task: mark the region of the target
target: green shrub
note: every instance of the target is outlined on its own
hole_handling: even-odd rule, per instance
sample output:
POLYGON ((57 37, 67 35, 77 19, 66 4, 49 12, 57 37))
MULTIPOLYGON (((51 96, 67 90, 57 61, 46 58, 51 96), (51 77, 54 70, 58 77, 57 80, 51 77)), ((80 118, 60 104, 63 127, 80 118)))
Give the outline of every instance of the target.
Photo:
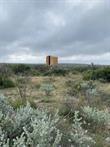
POLYGON ((8 114, 12 114, 13 112, 13 108, 14 107, 10 106, 10 104, 7 99, 7 98, 2 95, 0 95, 0 110, 3 114, 7 115, 8 114))
POLYGON ((32 69, 30 75, 35 76, 41 76, 42 74, 38 71, 34 69, 32 69))
POLYGON ((110 123, 110 113, 108 111, 98 110, 97 108, 93 108, 88 106, 85 106, 83 109, 84 114, 87 119, 92 122, 96 123, 98 125, 106 125, 110 123))
POLYGON ((110 67, 104 67, 102 68, 97 69, 93 70, 90 70, 83 73, 83 79, 86 80, 99 80, 103 81, 110 82, 110 67))
POLYGON ((31 71, 31 67, 29 65, 23 64, 16 64, 11 67, 13 72, 16 74, 25 74, 30 72, 31 71))
POLYGON ((31 96, 31 93, 32 87, 30 83, 31 81, 30 82, 30 77, 26 76, 17 76, 16 79, 16 87, 19 95, 23 102, 24 101, 25 102, 27 98, 31 96))
MULTIPOLYGON (((64 139, 66 136, 66 145, 68 145, 76 147, 91 147, 96 146, 95 142, 92 136, 88 133, 87 128, 86 131, 83 127, 85 123, 84 122, 80 116, 79 112, 78 111, 74 111, 74 118, 72 124, 73 125, 68 127, 70 127, 69 133, 68 131, 64 132, 62 132, 61 127, 60 129, 59 124, 61 121, 58 115, 56 114, 52 115, 48 112, 41 109, 33 109, 28 102, 26 106, 22 106, 15 110, 10 106, 8 101, 7 100, 7 99, 2 96, 0 96, 0 146, 3 147, 52 147, 56 147, 61 146, 61 147, 65 146, 65 142, 62 142, 62 138, 64 139)), ((99 112, 98 113, 95 117, 95 121, 100 118, 104 118, 104 120, 109 120, 108 113, 103 112, 96 109, 95 113, 99 112)), ((92 115, 92 119, 93 117, 92 113, 88 112, 92 115)), ((105 140, 108 140, 109 136, 108 138, 105 140)), ((96 140, 98 143, 97 139, 96 140)))
POLYGON ((61 69, 57 69, 54 68, 50 69, 43 74, 45 76, 53 76, 51 75, 56 76, 64 76, 69 72, 67 70, 61 69))
POLYGON ((35 65, 34 69, 38 72, 42 74, 48 71, 49 71, 50 67, 44 64, 39 65, 41 64, 37 65, 35 65))
POLYGON ((92 80, 93 78, 92 79, 93 73, 91 70, 89 70, 83 73, 83 80, 92 80))
POLYGON ((47 96, 50 96, 54 89, 55 89, 53 85, 48 83, 45 83, 41 85, 40 90, 44 92, 45 92, 46 97, 47 96))
POLYGON ((0 87, 1 89, 14 87, 15 85, 13 81, 9 78, 4 76, 0 76, 0 87))
POLYGON ((89 136, 87 130, 85 130, 82 128, 82 124, 84 124, 80 121, 82 121, 82 118, 79 118, 79 112, 77 111, 75 111, 74 120, 74 122, 72 126, 71 136, 70 134, 71 138, 70 141, 74 143, 73 144, 77 147, 92 147, 95 142, 91 136, 89 136))
POLYGON ((57 147, 59 144, 60 143, 62 134, 60 132, 57 128, 57 124, 59 120, 58 116, 56 115, 53 116, 53 117, 46 112, 36 109, 31 108, 29 104, 26 105, 28 106, 22 107, 21 107, 15 111, 11 111, 13 112, 11 113, 4 114, 4 109, 5 108, 9 109, 9 113, 10 112, 10 108, 7 102, 1 97, 0 98, 0 104, 4 104, 2 105, 5 107, 0 109, 0 146, 5 147, 15 147, 19 146, 20 147, 24 146, 27 147, 31 145, 32 146, 47 147, 53 147, 51 146, 57 147))
POLYGON ((85 94, 83 95, 87 98, 91 97, 90 98, 94 96, 98 95, 98 93, 96 87, 96 85, 92 82, 94 81, 90 81, 86 82, 82 82, 80 86, 81 86, 80 90, 82 94, 85 94))
POLYGON ((81 87, 81 83, 80 85, 81 82, 77 81, 72 81, 70 80, 66 82, 66 86, 69 87, 67 89, 67 93, 68 95, 78 97, 81 87))
POLYGON ((61 116, 65 116, 70 115, 71 111, 71 110, 65 103, 61 105, 59 109, 59 115, 61 116))
POLYGON ((88 97, 95 96, 97 94, 96 85, 92 82, 94 81, 89 81, 85 82, 81 81, 83 82, 79 81, 81 82, 75 81, 70 81, 70 80, 66 82, 66 84, 68 87, 68 89, 67 94, 71 96, 80 97, 81 96, 85 96, 85 98, 90 98, 88 97))
POLYGON ((64 101, 63 99, 63 103, 60 104, 59 113, 59 115, 64 116, 65 118, 65 116, 71 119, 73 116, 75 111, 78 104, 77 99, 76 99, 72 97, 70 97, 66 98, 64 101))
POLYGON ((11 106, 15 109, 17 109, 21 107, 21 106, 25 106, 26 105, 26 101, 21 100, 23 99, 17 98, 13 100, 11 100, 13 99, 9 100, 11 106))

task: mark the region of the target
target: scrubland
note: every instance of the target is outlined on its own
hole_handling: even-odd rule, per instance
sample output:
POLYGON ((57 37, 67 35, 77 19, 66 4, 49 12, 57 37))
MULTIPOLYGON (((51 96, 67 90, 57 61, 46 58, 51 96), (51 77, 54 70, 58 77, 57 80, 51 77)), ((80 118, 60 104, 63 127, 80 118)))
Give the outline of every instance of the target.
POLYGON ((0 146, 3 147, 110 147, 110 67, 108 66, 84 65, 61 65, 53 67, 49 67, 45 65, 11 65, 1 64, 0 67, 0 146))

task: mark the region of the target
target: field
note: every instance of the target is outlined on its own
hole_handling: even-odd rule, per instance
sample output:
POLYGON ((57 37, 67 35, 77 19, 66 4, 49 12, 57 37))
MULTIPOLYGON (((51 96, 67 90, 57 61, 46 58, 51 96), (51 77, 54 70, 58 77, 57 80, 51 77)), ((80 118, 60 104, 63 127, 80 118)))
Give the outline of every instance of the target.
POLYGON ((21 146, 30 147, 110 147, 110 66, 86 65, 80 65, 68 64, 60 65, 53 67, 49 67, 45 65, 34 65, 12 64, 1 64, 0 69, 1 73, 0 74, 0 115, 0 145, 4 147, 23 147, 21 146))

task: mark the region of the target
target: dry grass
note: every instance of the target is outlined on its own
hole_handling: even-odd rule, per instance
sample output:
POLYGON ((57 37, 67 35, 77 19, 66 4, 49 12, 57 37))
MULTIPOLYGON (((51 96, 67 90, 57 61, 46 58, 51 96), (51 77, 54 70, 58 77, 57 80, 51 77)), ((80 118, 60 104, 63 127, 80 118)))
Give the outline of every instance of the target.
MULTIPOLYGON (((49 110, 49 108, 56 109, 60 107, 60 103, 61 104, 66 100, 64 99, 68 98, 67 91, 67 85, 65 83, 69 80, 73 80, 78 81, 82 80, 82 75, 80 74, 70 74, 66 76, 58 76, 60 77, 55 76, 51 77, 47 76, 31 77, 31 81, 30 81, 28 93, 29 97, 27 99, 32 102, 33 100, 37 107, 47 107, 49 110), (45 100, 45 94, 40 90, 40 86, 44 83, 47 83, 45 82, 50 82, 55 86, 55 90, 52 93, 51 97, 49 97, 49 102, 42 101, 44 98, 45 100), (31 90, 31 94, 30 92, 31 90)), ((11 99, 15 101, 15 99, 19 99, 19 95, 16 89, 17 88, 8 88, 10 89, 6 89, 0 90, 0 93, 4 94, 5 96, 10 98, 11 99)), ((110 84, 106 83, 101 83, 97 81, 94 83, 98 86, 97 87, 98 90, 104 92, 102 93, 110 94, 110 84)))

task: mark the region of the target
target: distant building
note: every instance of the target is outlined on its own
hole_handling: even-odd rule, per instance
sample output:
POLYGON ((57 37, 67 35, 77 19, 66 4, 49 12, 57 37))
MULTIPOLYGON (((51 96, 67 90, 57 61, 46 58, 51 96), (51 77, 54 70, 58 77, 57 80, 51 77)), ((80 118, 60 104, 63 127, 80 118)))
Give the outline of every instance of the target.
POLYGON ((52 56, 47 56, 46 59, 46 64, 49 65, 54 65, 58 64, 58 57, 52 56))

